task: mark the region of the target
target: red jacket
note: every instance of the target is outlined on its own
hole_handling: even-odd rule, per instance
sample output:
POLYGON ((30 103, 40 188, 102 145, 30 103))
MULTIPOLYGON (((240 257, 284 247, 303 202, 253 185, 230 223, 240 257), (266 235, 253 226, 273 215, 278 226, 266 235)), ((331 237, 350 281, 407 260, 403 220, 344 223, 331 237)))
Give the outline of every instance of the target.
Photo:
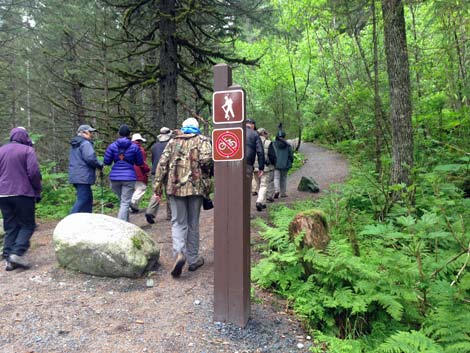
POLYGON ((140 166, 134 165, 135 173, 136 171, 137 181, 145 182, 143 183, 147 184, 148 182, 148 175, 150 171, 150 169, 147 163, 147 159, 145 150, 144 149, 141 145, 140 141, 133 141, 134 145, 135 143, 139 148, 141 152, 144 162, 142 166, 140 166))

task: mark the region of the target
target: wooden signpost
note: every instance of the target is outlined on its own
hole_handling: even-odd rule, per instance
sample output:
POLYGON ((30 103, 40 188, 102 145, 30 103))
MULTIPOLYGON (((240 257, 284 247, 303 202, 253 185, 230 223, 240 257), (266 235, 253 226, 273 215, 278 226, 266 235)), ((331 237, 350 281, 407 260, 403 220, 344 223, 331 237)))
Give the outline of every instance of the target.
POLYGON ((225 64, 217 64, 214 68, 213 122, 215 127, 212 136, 215 184, 214 211, 214 321, 229 322, 245 328, 250 315, 250 190, 251 180, 246 176, 245 149, 245 92, 238 86, 233 86, 231 68, 225 64))

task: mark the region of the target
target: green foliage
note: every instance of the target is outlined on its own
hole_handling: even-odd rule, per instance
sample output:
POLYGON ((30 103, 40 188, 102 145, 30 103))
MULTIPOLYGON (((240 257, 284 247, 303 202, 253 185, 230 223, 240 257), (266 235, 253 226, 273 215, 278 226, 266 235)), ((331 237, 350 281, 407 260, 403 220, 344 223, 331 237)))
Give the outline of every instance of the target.
MULTIPOLYGON (((76 192, 73 186, 68 183, 68 173, 57 173, 53 172, 56 163, 49 163, 41 166, 42 182, 42 199, 36 208, 36 217, 40 219, 61 219, 68 215, 76 199, 76 192)), ((105 184, 102 190, 101 185, 96 185, 92 186, 92 190, 94 197, 94 212, 101 212, 101 202, 108 204, 117 203, 117 199, 114 193, 105 184)), ((109 208, 104 208, 104 212, 109 212, 109 208)), ((97 183, 102 183, 99 179, 97 183)))
POLYGON ((470 280, 468 255, 470 208, 470 199, 464 198, 456 177, 466 172, 466 160, 459 157, 453 163, 446 163, 442 160, 415 169, 415 184, 410 187, 399 185, 387 186, 370 176, 371 165, 361 164, 361 172, 353 168, 351 180, 341 186, 333 186, 333 191, 318 201, 303 202, 291 207, 283 206, 274 207, 270 214, 271 226, 265 225, 261 233, 266 242, 263 252, 264 258, 253 268, 252 278, 258 284, 287 298, 298 315, 303 318, 321 343, 317 351, 336 352, 469 352, 470 324, 469 312, 470 280), (298 243, 291 240, 288 233, 288 225, 297 213, 314 208, 322 209, 326 215, 332 239, 326 251, 298 248, 298 243), (401 190, 408 196, 406 200, 390 200, 392 190, 401 190))

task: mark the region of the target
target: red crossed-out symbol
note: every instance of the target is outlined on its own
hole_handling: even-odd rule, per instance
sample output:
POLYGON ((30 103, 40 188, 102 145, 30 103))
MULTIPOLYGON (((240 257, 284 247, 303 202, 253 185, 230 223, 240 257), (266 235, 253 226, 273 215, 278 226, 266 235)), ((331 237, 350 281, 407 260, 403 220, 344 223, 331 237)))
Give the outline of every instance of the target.
POLYGON ((237 135, 229 131, 226 131, 219 136, 216 141, 215 148, 217 149, 217 153, 223 157, 227 158, 227 159, 235 155, 239 150, 241 146, 240 141, 237 135))

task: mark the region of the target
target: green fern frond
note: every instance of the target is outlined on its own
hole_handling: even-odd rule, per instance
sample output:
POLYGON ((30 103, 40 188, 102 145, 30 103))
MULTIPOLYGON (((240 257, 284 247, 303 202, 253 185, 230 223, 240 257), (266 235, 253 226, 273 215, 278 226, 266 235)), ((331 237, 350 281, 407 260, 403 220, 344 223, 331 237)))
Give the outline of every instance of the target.
POLYGON ((400 331, 389 338, 375 350, 375 353, 444 353, 444 350, 435 342, 431 339, 425 336, 423 333, 415 331, 406 332, 400 331))

